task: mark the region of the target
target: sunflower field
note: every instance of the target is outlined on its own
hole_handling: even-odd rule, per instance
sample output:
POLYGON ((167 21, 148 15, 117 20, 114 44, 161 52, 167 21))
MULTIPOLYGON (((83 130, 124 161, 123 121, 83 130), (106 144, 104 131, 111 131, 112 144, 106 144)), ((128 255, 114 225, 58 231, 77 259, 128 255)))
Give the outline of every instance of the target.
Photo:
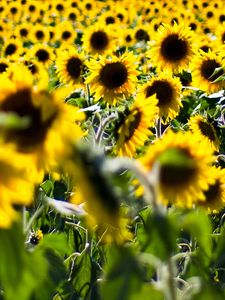
POLYGON ((66 0, 0 0, 0 241, 0 300, 225 300, 225 0, 66 0))

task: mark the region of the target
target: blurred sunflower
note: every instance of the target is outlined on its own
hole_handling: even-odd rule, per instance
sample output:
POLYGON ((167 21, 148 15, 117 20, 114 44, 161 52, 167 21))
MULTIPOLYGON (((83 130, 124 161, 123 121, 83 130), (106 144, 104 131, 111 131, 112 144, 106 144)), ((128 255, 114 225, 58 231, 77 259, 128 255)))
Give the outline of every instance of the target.
POLYGON ((123 156, 134 157, 136 153, 137 148, 143 146, 148 139, 149 135, 153 135, 149 128, 153 127, 155 119, 158 114, 157 100, 155 96, 153 96, 146 98, 138 97, 135 101, 130 107, 126 109, 123 117, 119 124, 117 132, 118 139, 115 146, 115 151, 119 156, 123 156))
POLYGON ((11 64, 9 60, 5 58, 0 58, 0 73, 5 73, 3 72, 7 71, 7 69, 10 65, 11 64))
POLYGON ((35 44, 37 43, 41 43, 48 42, 50 38, 50 34, 48 28, 48 26, 45 26, 41 24, 35 23, 35 25, 31 27, 30 32, 30 41, 35 44))
POLYGON ((1 127, 1 134, 4 141, 15 146, 17 151, 25 155, 27 159, 26 165, 33 165, 38 170, 37 174, 45 169, 46 170, 51 166, 56 164, 56 160, 63 156, 66 151, 69 151, 69 144, 82 136, 81 128, 74 121, 83 119, 83 115, 78 113, 76 107, 65 104, 61 97, 62 93, 59 89, 49 95, 46 90, 38 90, 36 86, 33 86, 33 77, 26 67, 21 65, 14 65, 8 72, 10 78, 1 73, 0 102, 0 112, 5 113, 13 114, 25 121, 25 126, 21 128, 15 128, 1 127))
POLYGON ((166 24, 161 25, 158 31, 154 41, 152 42, 150 50, 148 55, 153 64, 160 70, 168 70, 172 72, 179 72, 187 68, 190 61, 194 55, 194 51, 192 39, 192 33, 190 29, 183 25, 179 25, 175 23, 173 26, 166 24))
POLYGON ((199 54, 195 56, 190 66, 191 70, 193 86, 197 87, 202 90, 209 93, 213 93, 218 91, 223 88, 225 83, 224 80, 217 82, 213 82, 217 79, 222 75, 224 74, 224 65, 225 67, 223 60, 219 55, 215 53, 210 51, 208 53, 202 52, 204 51, 199 51, 199 54), (215 74, 213 72, 217 71, 215 74))
POLYGON ((131 95, 135 92, 135 85, 137 81, 137 75, 140 73, 136 70, 135 61, 135 57, 130 53, 125 53, 119 57, 115 56, 107 57, 101 57, 99 61, 93 59, 86 64, 91 73, 86 79, 86 83, 90 85, 91 92, 95 94, 95 102, 102 98, 108 105, 117 105, 122 99, 131 95))
POLYGON ((32 200, 34 190, 34 186, 30 183, 28 175, 24 170, 24 166, 26 162, 22 156, 14 151, 12 148, 4 144, 0 146, 0 167, 1 171, 0 176, 0 191, 1 195, 0 202, 0 228, 7 228, 11 226, 12 222, 16 219, 17 215, 16 211, 14 209, 14 205, 29 205, 32 200))
POLYGON ((171 203, 183 207, 191 207, 198 200, 204 200, 204 192, 213 181, 211 174, 209 165, 212 164, 213 160, 212 150, 205 141, 199 141, 193 133, 189 132, 181 132, 175 133, 170 130, 168 130, 161 139, 157 140, 154 144, 150 146, 144 157, 140 160, 147 171, 156 170, 157 174, 157 187, 159 194, 159 200, 166 204, 171 203))
POLYGON ((145 99, 154 94, 155 94, 158 101, 159 112, 159 116, 161 117, 163 122, 168 123, 170 120, 175 118, 179 114, 180 108, 183 106, 181 101, 182 97, 181 89, 182 91, 182 86, 179 78, 174 77, 169 73, 161 73, 158 77, 154 77, 141 88, 141 93, 143 93, 145 99))
POLYGON ((55 30, 56 36, 55 34, 55 39, 61 43, 64 43, 73 44, 74 41, 77 36, 77 34, 75 30, 70 21, 63 21, 65 22, 61 22, 56 26, 55 30))
POLYGON ((74 85, 79 84, 83 84, 84 82, 84 77, 83 79, 84 71, 84 64, 85 58, 83 54, 76 51, 74 47, 70 47, 59 52, 57 56, 56 65, 57 71, 56 71, 60 81, 66 84, 70 84, 74 85))
POLYGON ((205 197, 203 201, 199 202, 199 205, 205 208, 210 212, 214 212, 212 213, 219 212, 225 205, 225 169, 218 168, 214 167, 212 167, 211 175, 214 180, 214 182, 209 185, 208 190, 204 191, 204 195, 205 197))
POLYGON ((16 59, 22 54, 24 50, 21 41, 19 39, 11 38, 4 42, 4 45, 2 50, 3 56, 12 59, 16 59))
POLYGON ((220 142, 216 132, 216 130, 213 124, 207 120, 207 118, 200 115, 196 115, 192 117, 191 117, 188 123, 190 129, 196 137, 197 136, 198 136, 200 141, 203 139, 206 139, 209 143, 211 147, 212 147, 214 151, 219 151, 219 146, 220 142))
POLYGON ((24 42, 29 40, 30 32, 30 27, 31 27, 30 23, 26 22, 23 22, 23 23, 16 26, 15 29, 15 33, 16 37, 20 39, 24 42))
POLYGON ((83 44, 83 48, 87 53, 94 54, 102 54, 100 55, 112 53, 115 49, 116 45, 114 40, 115 38, 112 33, 112 30, 110 30, 106 27, 102 25, 98 24, 97 24, 85 30, 82 39, 83 44))
POLYGON ((43 66, 47 67, 52 64, 55 57, 54 52, 53 54, 53 49, 45 44, 37 44, 30 49, 29 50, 28 54, 28 59, 36 59, 39 63, 43 64, 43 66))

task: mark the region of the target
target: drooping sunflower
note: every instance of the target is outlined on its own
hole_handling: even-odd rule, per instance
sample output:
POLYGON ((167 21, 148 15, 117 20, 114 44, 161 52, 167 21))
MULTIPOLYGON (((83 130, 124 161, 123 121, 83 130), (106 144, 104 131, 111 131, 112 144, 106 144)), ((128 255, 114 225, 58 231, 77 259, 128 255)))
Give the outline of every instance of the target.
POLYGON ((147 171, 152 171, 157 173, 157 188, 160 201, 165 204, 171 203, 183 207, 190 207, 199 200, 204 200, 204 192, 213 181, 212 177, 210 175, 210 164, 212 164, 213 160, 212 150, 205 141, 199 141, 193 133, 189 132, 181 132, 175 133, 169 130, 158 140, 152 145, 151 145, 141 161, 147 171))
MULTIPOLYGON (((73 106, 63 103, 62 94, 60 90, 50 94, 45 90, 38 90, 37 86, 33 86, 33 78, 27 67, 20 65, 14 65, 11 70, 7 70, 11 77, 9 78, 4 74, 0 75, 2 84, 0 88, 0 112, 10 114, 14 114, 19 118, 24 121, 22 128, 1 127, 1 136, 5 143, 14 145, 17 151, 27 157, 27 163, 33 165, 37 170, 37 176, 44 170, 48 170, 51 166, 56 164, 56 160, 63 156, 66 151, 69 151, 69 144, 82 136, 81 130, 75 120, 80 120, 84 117, 76 111, 78 109, 73 106)), ((41 179, 38 176, 37 180, 41 179)))
POLYGON ((225 169, 217 168, 213 166, 212 168, 211 175, 214 180, 214 182, 210 184, 208 188, 204 193, 205 198, 203 201, 199 202, 199 205, 205 208, 210 212, 217 212, 225 206, 225 169))
POLYGON ((187 68, 189 63, 192 58, 194 54, 194 49, 192 39, 192 33, 190 29, 183 25, 179 25, 175 23, 173 26, 166 24, 160 26, 155 37, 155 41, 152 42, 148 55, 153 64, 160 70, 168 70, 172 72, 179 72, 187 68))
POLYGON ((32 200, 34 190, 34 186, 28 179, 28 173, 24 170, 24 166, 26 162, 22 156, 16 152, 10 147, 6 145, 1 144, 0 149, 0 170, 1 168, 0 176, 0 192, 1 196, 0 201, 0 228, 9 228, 14 220, 16 219, 17 215, 16 211, 14 209, 13 205, 29 205, 32 200))
POLYGON ((91 27, 87 30, 85 30, 82 38, 83 44, 83 48, 87 53, 94 54, 100 54, 100 55, 112 53, 115 49, 116 45, 115 44, 115 37, 112 33, 112 30, 107 29, 107 27, 100 24, 98 24, 91 27))
POLYGON ((123 156, 134 157, 136 153, 137 148, 143 146, 148 139, 148 138, 152 133, 149 129, 154 126, 155 119, 158 114, 157 100, 154 95, 147 98, 137 97, 135 101, 125 112, 121 122, 118 127, 117 133, 118 139, 115 146, 115 151, 119 156, 123 156))
POLYGON ((175 118, 179 113, 180 109, 182 106, 182 86, 179 78, 174 77, 169 73, 161 73, 158 77, 154 77, 141 88, 141 92, 145 99, 152 95, 156 93, 156 98, 158 99, 159 115, 162 119, 162 121, 166 123, 170 120, 175 118))
POLYGON ((204 117, 200 115, 196 115, 192 117, 191 117, 188 123, 189 125, 190 130, 192 131, 194 135, 198 136, 200 141, 203 139, 206 139, 214 151, 219 151, 219 147, 220 143, 219 139, 217 135, 215 127, 212 122, 209 122, 206 117, 204 117))
POLYGON ((66 84, 70 84, 75 85, 84 83, 84 77, 83 79, 84 71, 84 64, 85 58, 83 54, 76 51, 74 47, 71 47, 66 50, 65 49, 59 52, 58 53, 56 63, 57 73, 60 81, 66 84))
POLYGON ((214 52, 209 51, 208 53, 202 52, 204 51, 199 51, 199 54, 195 56, 190 66, 191 70, 193 86, 197 87, 202 90, 209 93, 213 93, 218 91, 223 88, 225 84, 224 79, 223 81, 215 82, 220 76, 224 74, 224 69, 225 65, 221 56, 214 52), (216 73, 214 71, 218 70, 216 73), (212 74, 215 73, 214 75, 212 74))
POLYGON ((110 57, 101 57, 99 61, 92 59, 87 65, 91 73, 86 79, 86 83, 90 85, 91 92, 95 94, 95 102, 101 99, 109 105, 116 105, 123 99, 133 94, 135 90, 135 85, 137 81, 137 75, 140 73, 136 70, 135 61, 135 57, 130 53, 125 53, 119 57, 113 55, 110 57))

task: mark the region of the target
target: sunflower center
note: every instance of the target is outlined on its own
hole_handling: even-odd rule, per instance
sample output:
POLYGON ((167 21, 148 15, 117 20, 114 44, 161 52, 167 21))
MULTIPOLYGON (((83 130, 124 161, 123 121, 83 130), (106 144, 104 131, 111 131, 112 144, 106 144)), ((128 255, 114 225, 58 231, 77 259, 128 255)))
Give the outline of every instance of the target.
POLYGON ((15 93, 10 95, 4 100, 0 106, 0 110, 4 112, 15 113, 21 117, 28 117, 30 122, 29 126, 23 129, 10 129, 6 131, 5 136, 6 141, 11 142, 16 142, 16 143, 20 152, 27 152, 31 151, 34 147, 43 142, 46 136, 48 130, 51 125, 55 119, 57 112, 53 112, 51 116, 47 120, 43 121, 42 116, 41 109, 33 105, 32 100, 31 90, 27 88, 27 89, 20 90, 15 93))
POLYGON ((112 24, 116 23, 115 22, 115 21, 114 17, 110 16, 108 16, 105 21, 106 21, 106 23, 107 25, 112 24))
POLYGON ((98 32, 94 32, 91 37, 90 42, 92 47, 97 50, 102 50, 106 48, 109 42, 109 40, 107 34, 103 31, 96 31, 98 32))
POLYGON ((195 167, 193 159, 187 154, 185 150, 177 149, 168 149, 165 153, 161 154, 159 159, 160 163, 160 170, 159 179, 161 184, 164 185, 171 187, 178 187, 189 183, 195 177, 196 171, 196 167, 195 167))
POLYGON ((120 87, 126 82, 128 75, 127 69, 122 63, 118 62, 113 62, 115 63, 110 63, 104 66, 103 67, 100 72, 100 80, 105 87, 109 89, 112 89, 120 87))
POLYGON ((71 13, 69 14, 69 18, 71 21, 75 21, 77 16, 76 15, 75 13, 71 13))
POLYGON ((225 42, 225 32, 223 33, 221 38, 223 43, 225 42))
POLYGON ((211 48, 207 45, 205 45, 199 48, 206 53, 208 53, 210 49, 211 48))
POLYGON ((129 42, 128 43, 132 41, 132 39, 130 35, 131 34, 128 34, 125 39, 127 41, 125 42, 129 42))
POLYGON ((66 65, 66 69, 68 73, 70 76, 71 77, 75 79, 79 78, 79 77, 81 74, 82 65, 82 61, 79 58, 73 57, 69 59, 66 65))
POLYGON ((220 15, 219 19, 220 23, 223 23, 225 20, 225 15, 223 14, 221 15, 220 15))
POLYGON ((163 40, 160 51, 162 56, 166 59, 170 61, 175 62, 181 60, 187 56, 188 52, 188 45, 186 41, 181 39, 178 34, 171 34, 163 40))
POLYGON ((20 30, 20 34, 22 37, 26 37, 28 34, 28 33, 27 29, 23 28, 20 30))
POLYGON ((17 48, 15 44, 10 44, 6 47, 5 51, 5 55, 11 55, 15 53, 17 48))
POLYGON ((71 37, 71 32, 67 31, 64 31, 62 35, 62 39, 66 40, 71 37))
POLYGON ((43 31, 39 30, 35 33, 36 38, 39 40, 44 38, 44 34, 43 31))
POLYGON ((57 4, 56 7, 57 10, 60 11, 60 12, 64 10, 64 6, 61 4, 57 4))
POLYGON ((199 128, 203 135, 209 138, 209 140, 214 141, 215 141, 216 137, 215 138, 215 134, 213 130, 212 125, 203 121, 199 121, 199 128))
POLYGON ((148 33, 144 30, 143 29, 139 29, 135 34, 135 37, 137 41, 149 41, 149 37, 148 33))
POLYGON ((218 78, 219 76, 223 75, 223 70, 221 70, 212 76, 213 72, 214 74, 215 69, 221 67, 221 65, 214 59, 210 59, 212 60, 207 60, 202 63, 201 68, 201 73, 203 77, 211 82, 212 82, 218 78))
POLYGON ((161 106, 170 104, 173 98, 173 89, 169 82, 162 80, 155 80, 152 85, 147 87, 146 90, 146 97, 149 97, 156 93, 156 96, 159 101, 158 105, 161 106))
POLYGON ((1 73, 5 72, 8 66, 6 63, 0 63, 0 73, 1 73))
POLYGON ((16 14, 18 11, 16 7, 12 7, 10 10, 12 14, 16 14))
POLYGON ((44 49, 39 49, 35 54, 35 55, 38 59, 40 62, 45 62, 49 59, 49 55, 48 51, 47 51, 44 49))
POLYGON ((138 127, 140 123, 141 119, 141 112, 137 109, 136 109, 132 112, 131 113, 134 117, 134 119, 129 123, 129 127, 128 129, 129 133, 128 134, 125 138, 125 141, 123 142, 126 142, 131 139, 135 131, 138 127))
POLYGON ((216 182, 212 185, 210 185, 208 190, 204 192, 205 197, 205 201, 209 203, 212 202, 220 196, 220 184, 218 180, 216 180, 216 182))
POLYGON ((30 5, 29 7, 29 11, 32 12, 33 12, 37 9, 36 8, 34 5, 30 5))

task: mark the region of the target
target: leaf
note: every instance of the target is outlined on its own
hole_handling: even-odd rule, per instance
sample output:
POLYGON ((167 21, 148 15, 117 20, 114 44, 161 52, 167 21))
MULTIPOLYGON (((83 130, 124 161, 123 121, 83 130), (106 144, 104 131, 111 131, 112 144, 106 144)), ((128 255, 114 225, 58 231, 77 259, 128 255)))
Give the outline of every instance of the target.
POLYGON ((150 294, 151 295, 151 299, 156 300, 164 300, 164 294, 163 296, 162 292, 158 291, 152 284, 148 284, 144 283, 143 285, 142 283, 141 290, 137 292, 139 293, 134 293, 132 294, 130 299, 128 300, 144 300, 149 299, 150 294))

